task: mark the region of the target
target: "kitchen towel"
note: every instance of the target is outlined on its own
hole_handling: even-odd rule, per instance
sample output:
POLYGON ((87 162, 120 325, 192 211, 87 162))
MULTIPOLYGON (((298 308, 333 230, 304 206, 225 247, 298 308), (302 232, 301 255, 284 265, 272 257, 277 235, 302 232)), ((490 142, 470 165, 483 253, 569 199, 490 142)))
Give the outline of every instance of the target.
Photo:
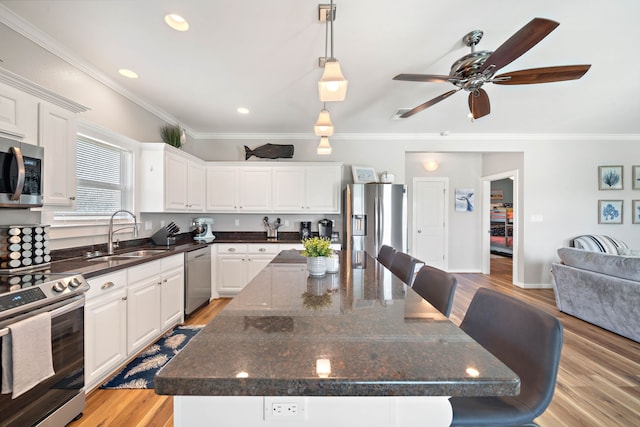
POLYGON ((28 391, 42 381, 54 375, 51 340, 51 318, 50 313, 46 312, 15 323, 10 326, 10 334, 4 336, 2 344, 2 394, 13 392, 12 399, 16 398, 28 391))

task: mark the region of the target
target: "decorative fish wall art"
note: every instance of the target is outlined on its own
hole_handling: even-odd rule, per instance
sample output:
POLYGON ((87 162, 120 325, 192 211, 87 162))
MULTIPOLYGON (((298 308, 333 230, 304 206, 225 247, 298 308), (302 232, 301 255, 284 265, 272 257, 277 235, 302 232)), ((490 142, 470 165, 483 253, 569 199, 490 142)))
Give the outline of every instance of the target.
POLYGON ((274 144, 269 143, 253 149, 251 149, 245 145, 245 160, 248 160, 252 156, 263 158, 271 159, 286 158, 293 158, 294 150, 294 145, 288 144, 290 145, 274 144))

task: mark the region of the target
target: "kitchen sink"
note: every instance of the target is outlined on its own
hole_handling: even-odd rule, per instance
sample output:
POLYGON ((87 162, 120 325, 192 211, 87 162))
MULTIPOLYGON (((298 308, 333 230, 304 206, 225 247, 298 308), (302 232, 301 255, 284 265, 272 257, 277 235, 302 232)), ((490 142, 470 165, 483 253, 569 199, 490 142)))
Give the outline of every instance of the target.
POLYGON ((143 250, 138 250, 121 254, 118 256, 137 257, 141 257, 153 255, 167 252, 168 249, 141 249, 143 250))
POLYGON ((120 255, 108 255, 91 258, 87 259, 87 261, 92 262, 97 262, 118 261, 123 261, 130 260, 141 257, 141 255, 137 256, 133 255, 126 255, 122 254, 120 255))

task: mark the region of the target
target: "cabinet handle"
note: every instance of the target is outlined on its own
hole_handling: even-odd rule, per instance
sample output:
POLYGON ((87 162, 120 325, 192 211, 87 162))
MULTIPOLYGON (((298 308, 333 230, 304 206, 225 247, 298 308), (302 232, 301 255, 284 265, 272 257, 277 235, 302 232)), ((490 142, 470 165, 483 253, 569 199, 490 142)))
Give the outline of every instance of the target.
POLYGON ((165 279, 164 278, 163 283, 167 283, 167 279, 165 279))
POLYGON ((259 252, 264 252, 267 250, 264 248, 259 248, 259 252))
POLYGON ((228 252, 235 252, 236 249, 234 248, 228 248, 228 252))
POLYGON ((101 287, 101 289, 104 290, 114 287, 115 285, 112 281, 104 283, 101 287))
POLYGON ((73 201, 76 200, 76 197, 74 196, 71 196, 70 195, 69 200, 73 201))
POLYGON ((160 281, 156 283, 158 284, 157 285, 159 286, 163 283, 160 281))
POLYGON ((122 297, 121 300, 126 301, 128 299, 125 295, 125 297, 122 297))

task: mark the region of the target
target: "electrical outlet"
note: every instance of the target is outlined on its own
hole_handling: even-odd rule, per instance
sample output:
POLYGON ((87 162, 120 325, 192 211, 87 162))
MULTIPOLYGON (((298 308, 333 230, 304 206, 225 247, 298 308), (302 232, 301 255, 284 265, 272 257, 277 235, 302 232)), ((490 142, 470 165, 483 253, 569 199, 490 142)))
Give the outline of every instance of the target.
POLYGON ((235 219, 235 226, 238 227, 240 226, 240 222, 239 219, 235 219))
POLYGON ((160 225, 161 229, 163 227, 165 227, 165 221, 163 220, 160 221, 160 225))
POLYGON ((146 231, 152 230, 153 227, 152 222, 153 221, 146 221, 144 222, 145 228, 146 231))
POLYGON ((289 220, 285 220, 284 223, 284 224, 287 228, 290 224, 289 225, 289 220))
POLYGON ((299 422, 305 420, 305 397, 264 397, 264 417, 265 421, 275 421, 280 422, 295 421, 299 422))

